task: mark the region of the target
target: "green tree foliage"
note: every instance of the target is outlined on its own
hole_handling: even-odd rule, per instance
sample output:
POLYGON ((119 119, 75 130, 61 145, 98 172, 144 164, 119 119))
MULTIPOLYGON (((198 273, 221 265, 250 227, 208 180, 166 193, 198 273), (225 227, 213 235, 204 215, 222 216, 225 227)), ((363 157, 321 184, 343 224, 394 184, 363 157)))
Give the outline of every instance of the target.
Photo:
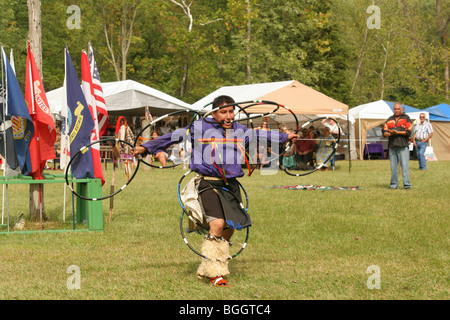
MULTIPOLYGON (((413 0, 409 1, 371 0, 358 1, 354 0, 335 0, 333 5, 337 24, 342 32, 340 37, 348 46, 351 50, 347 75, 352 81, 351 94, 351 106, 382 99, 401 102, 419 108, 423 108, 446 101, 445 82, 445 47, 440 40, 435 0, 413 0), (373 13, 366 13, 367 8, 374 4, 380 8, 381 25, 379 29, 367 27, 367 20, 373 13)), ((442 8, 442 16, 450 17, 450 7, 446 1, 442 8)))
MULTIPOLYGON (((15 68, 17 74, 25 74, 26 51, 27 53, 26 44, 26 38, 28 34, 28 25, 27 2, 26 0, 13 0, 11 1, 0 1, 0 12, 2 13, 0 16, 0 41, 4 48, 6 54, 10 59, 10 50, 13 50, 15 68), (23 27, 25 24, 26 28, 23 27)), ((24 85, 25 79, 19 78, 19 83, 24 85)))
MULTIPOLYGON (((186 101, 191 104, 221 86, 295 79, 351 106, 381 99, 401 102, 420 108, 447 101, 448 91, 448 22, 450 14, 449 1, 433 0, 283 0, 96 0, 42 0, 42 37, 44 81, 47 91, 62 86, 64 75, 64 46, 68 46, 76 68, 79 73, 81 49, 87 49, 88 41, 92 43, 103 82, 126 78, 138 81, 186 101), (371 4, 381 9, 381 25, 379 29, 368 29, 367 21, 371 14, 366 11, 371 4), (66 11, 71 4, 81 9, 81 28, 69 28, 67 23, 72 14, 66 11), (123 45, 129 41, 129 48, 123 45)), ((28 30, 27 0, 0 0, 0 40, 7 51, 13 48, 19 81, 23 84, 28 30)))

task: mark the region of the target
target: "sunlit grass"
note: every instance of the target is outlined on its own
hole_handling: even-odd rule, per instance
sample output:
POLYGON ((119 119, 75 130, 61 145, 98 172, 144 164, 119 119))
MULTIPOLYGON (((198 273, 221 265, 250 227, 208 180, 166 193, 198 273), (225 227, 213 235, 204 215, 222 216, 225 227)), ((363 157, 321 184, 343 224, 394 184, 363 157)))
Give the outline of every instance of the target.
MULTIPOLYGON (((108 223, 109 201, 103 201, 104 231, 0 235, 0 268, 2 276, 0 283, 0 298, 5 299, 310 299, 449 299, 449 243, 448 190, 450 178, 450 162, 430 162, 426 172, 419 171, 417 162, 411 162, 410 176, 413 190, 388 190, 390 173, 389 161, 352 161, 350 171, 348 162, 337 162, 337 171, 314 173, 304 177, 291 177, 282 172, 272 175, 262 175, 257 171, 240 179, 249 195, 252 221, 249 244, 242 254, 230 262, 230 289, 215 288, 197 279, 195 274, 200 258, 189 250, 182 240, 179 230, 179 219, 181 211, 176 192, 178 182, 184 172, 181 168, 160 170, 141 168, 132 183, 115 197, 112 221, 108 223), (274 185, 300 185, 304 184, 327 186, 360 186, 358 191, 315 191, 275 189, 274 185), (67 268, 71 265, 79 265, 81 273, 81 290, 67 289, 67 268), (373 264, 380 268, 381 289, 368 290, 366 269, 373 264)), ((45 211, 54 223, 62 221, 64 184, 45 188, 45 211)), ((28 212, 28 186, 9 187, 9 203, 12 222, 22 212, 28 212)), ((69 191, 66 195, 66 225, 72 226, 72 197, 69 191)))

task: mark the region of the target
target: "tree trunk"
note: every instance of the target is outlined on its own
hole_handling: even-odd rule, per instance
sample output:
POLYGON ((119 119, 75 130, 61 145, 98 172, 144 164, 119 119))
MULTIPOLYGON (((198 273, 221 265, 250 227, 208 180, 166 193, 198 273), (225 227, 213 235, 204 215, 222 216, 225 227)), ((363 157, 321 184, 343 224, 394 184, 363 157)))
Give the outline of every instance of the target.
POLYGON ((247 12, 249 16, 247 23, 247 68, 246 66, 247 72, 247 79, 248 83, 251 83, 252 76, 251 73, 251 48, 250 44, 251 38, 251 23, 250 16, 251 10, 250 1, 246 0, 247 6, 247 12))
POLYGON ((419 67, 422 72, 422 77, 425 78, 428 85, 433 93, 436 93, 436 86, 433 80, 428 71, 428 69, 425 63, 425 59, 424 54, 422 48, 422 43, 418 37, 418 31, 417 33, 416 22, 412 18, 409 13, 406 1, 404 0, 399 0, 399 2, 403 8, 406 17, 409 23, 409 28, 407 34, 416 44, 418 50, 419 58, 420 56, 419 63, 419 67))
POLYGON ((180 96, 183 98, 186 90, 188 77, 189 63, 189 45, 186 45, 186 52, 183 70, 183 74, 182 79, 180 90, 180 96))
POLYGON ((127 38, 126 39, 127 33, 127 9, 125 5, 123 9, 122 31, 121 39, 121 43, 122 61, 121 60, 122 68, 122 80, 126 80, 126 70, 127 52, 126 48, 127 38))
POLYGON ((44 202, 44 184, 30 184, 30 197, 29 195, 30 203, 29 201, 30 207, 30 220, 33 221, 40 221, 40 214, 41 216, 40 210, 41 210, 40 206, 42 203, 42 218, 43 220, 47 220, 46 215, 45 217, 44 202), (40 190, 38 189, 41 188, 40 190))
POLYGON ((362 67, 363 62, 366 48, 368 37, 368 32, 369 30, 370 29, 366 28, 364 36, 363 44, 360 53, 360 55, 354 79, 351 90, 350 95, 352 95, 354 91, 359 75, 360 71, 362 67))
POLYGON ((436 8, 438 17, 439 33, 441 39, 441 43, 444 51, 444 63, 445 67, 444 71, 445 91, 445 95, 446 99, 449 99, 450 76, 449 73, 449 58, 447 41, 448 37, 448 26, 450 21, 450 17, 445 13, 442 12, 442 0, 436 0, 436 8))
MULTIPOLYGON (((189 64, 189 45, 187 42, 186 47, 186 53, 184 61, 183 72, 183 74, 180 87, 180 96, 183 98, 186 92, 188 78, 189 64)), ((185 0, 182 0, 178 2, 174 0, 169 0, 173 3, 181 7, 183 11, 189 19, 188 32, 189 33, 191 33, 193 25, 193 17, 190 10, 190 6, 193 4, 193 0, 188 3, 187 4, 185 0)))
POLYGON ((33 53, 36 63, 38 69, 42 80, 43 79, 42 68, 42 46, 41 39, 42 35, 41 26, 41 4, 40 0, 28 0, 28 7, 29 29, 29 38, 31 50, 33 53))
POLYGON ((385 88, 385 76, 384 76, 387 65, 389 52, 390 36, 392 32, 392 30, 388 32, 387 41, 385 46, 380 40, 380 43, 385 53, 384 57, 384 61, 383 66, 380 73, 379 74, 380 78, 381 86, 380 100, 383 100, 384 96, 385 88))
POLYGON ((108 8, 104 5, 102 6, 103 24, 103 31, 110 57, 106 56, 105 58, 113 65, 117 80, 118 81, 127 79, 127 58, 132 38, 134 26, 138 8, 137 6, 131 11, 131 17, 129 17, 129 6, 125 4, 122 8, 122 19, 120 27, 120 30, 115 33, 115 26, 114 22, 109 22, 108 8), (117 41, 119 47, 116 51, 114 44, 117 41))
MULTIPOLYGON (((42 47, 41 40, 42 36, 41 23, 41 4, 40 0, 28 0, 27 4, 28 4, 29 32, 30 47, 35 59, 35 61, 42 80, 43 79, 42 66, 42 47)), ((29 201, 30 215, 30 219, 33 221, 38 221, 40 217, 40 207, 42 202, 42 211, 44 211, 43 193, 43 184, 30 184, 29 191, 30 203, 29 201), (41 187, 41 196, 39 190, 41 187)))

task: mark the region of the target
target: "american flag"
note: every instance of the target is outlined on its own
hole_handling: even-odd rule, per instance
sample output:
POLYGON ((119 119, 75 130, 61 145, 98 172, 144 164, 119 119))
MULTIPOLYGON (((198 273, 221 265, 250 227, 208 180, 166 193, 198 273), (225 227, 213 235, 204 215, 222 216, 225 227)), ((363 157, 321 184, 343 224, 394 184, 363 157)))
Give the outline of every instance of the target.
POLYGON ((102 88, 99 74, 92 47, 89 42, 88 54, 90 67, 94 90, 94 96, 96 104, 98 117, 99 138, 101 138, 106 131, 109 121, 109 117, 106 108, 106 104, 102 88))

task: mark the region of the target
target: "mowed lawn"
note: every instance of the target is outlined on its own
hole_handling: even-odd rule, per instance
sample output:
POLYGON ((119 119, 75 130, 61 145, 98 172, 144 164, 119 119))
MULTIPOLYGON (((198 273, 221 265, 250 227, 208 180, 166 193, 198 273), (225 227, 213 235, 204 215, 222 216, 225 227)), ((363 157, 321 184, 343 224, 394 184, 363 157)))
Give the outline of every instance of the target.
MULTIPOLYGON (((410 163, 411 190, 388 190, 390 175, 389 160, 338 162, 336 171, 318 172, 302 177, 292 177, 281 171, 266 176, 257 171, 240 179, 249 195, 249 211, 253 222, 247 248, 230 263, 230 288, 217 288, 197 279, 196 272, 200 259, 184 243, 179 232, 180 206, 177 199, 177 185, 184 171, 180 167, 165 170, 140 168, 133 182, 115 197, 112 221, 108 222, 109 200, 103 201, 104 230, 99 232, 75 232, 16 234, 0 234, 0 299, 170 299, 256 299, 284 300, 335 299, 450 299, 449 244, 450 162, 428 162, 428 171, 419 171, 417 160, 410 163), (359 190, 293 190, 273 188, 273 186, 311 185, 341 187, 359 187, 359 190), (68 282, 71 278, 70 265, 79 268, 80 289, 69 289, 68 282)), ((45 211, 52 221, 62 221, 63 184, 45 187, 45 211)), ((8 189, 8 199, 12 221, 28 207, 28 187, 13 186, 8 189)), ((71 197, 68 192, 66 200, 66 226, 71 227, 71 197)))

